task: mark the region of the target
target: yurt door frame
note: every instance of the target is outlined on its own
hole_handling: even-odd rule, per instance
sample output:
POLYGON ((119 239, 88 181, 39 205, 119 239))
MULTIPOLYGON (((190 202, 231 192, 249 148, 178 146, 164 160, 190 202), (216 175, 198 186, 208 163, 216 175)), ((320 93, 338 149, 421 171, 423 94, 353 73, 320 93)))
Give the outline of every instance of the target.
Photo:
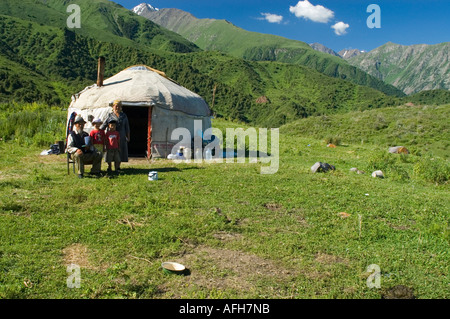
POLYGON ((148 107, 127 105, 124 102, 123 108, 123 112, 127 115, 129 122, 131 134, 131 139, 128 145, 129 157, 147 157, 151 156, 152 130, 152 125, 151 121, 152 117, 152 107, 148 107))
POLYGON ((148 125, 147 144, 147 158, 150 159, 152 155, 152 107, 149 107, 148 110, 148 125))

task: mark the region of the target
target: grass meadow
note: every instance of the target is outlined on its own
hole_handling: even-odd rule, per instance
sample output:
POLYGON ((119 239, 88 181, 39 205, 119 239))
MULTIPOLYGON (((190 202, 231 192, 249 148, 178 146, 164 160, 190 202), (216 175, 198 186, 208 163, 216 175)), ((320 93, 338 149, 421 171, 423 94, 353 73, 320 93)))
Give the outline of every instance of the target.
MULTIPOLYGON (((43 138, 24 140, 28 133, 6 130, 8 113, 1 116, 0 167, 0 298, 105 298, 128 298, 163 299, 170 298, 219 299, 237 298, 300 299, 310 298, 369 299, 390 298, 397 287, 402 286, 417 299, 450 298, 449 255, 450 231, 448 174, 448 157, 428 154, 419 139, 411 155, 389 154, 383 142, 348 142, 342 133, 338 148, 328 148, 325 140, 332 131, 329 127, 323 135, 280 130, 280 167, 275 175, 260 175, 261 164, 176 164, 167 160, 135 160, 123 165, 124 173, 118 176, 78 180, 72 172, 68 176, 65 155, 39 156, 40 152, 65 132, 63 125, 29 133, 43 138), (160 269, 163 261, 180 262, 190 270, 187 276, 167 275, 160 269), (81 288, 69 288, 67 266, 77 264, 81 271, 81 288), (319 160, 336 166, 336 172, 312 174, 309 168, 319 160), (380 288, 368 288, 372 273, 367 267, 374 264, 380 267, 380 288), (387 178, 377 179, 370 177, 374 169, 382 169, 387 178), (147 173, 154 170, 159 172, 159 181, 148 181, 147 173), (353 166, 366 172, 360 175, 350 170, 353 166)), ((216 119, 212 125, 222 129, 241 125, 216 119)), ((448 131, 439 130, 434 139, 448 142, 448 131)), ((65 118, 65 112, 55 110, 54 119, 65 118)), ((39 112, 40 106, 28 106, 29 112, 39 112)), ((295 124, 308 126, 309 119, 295 124)))

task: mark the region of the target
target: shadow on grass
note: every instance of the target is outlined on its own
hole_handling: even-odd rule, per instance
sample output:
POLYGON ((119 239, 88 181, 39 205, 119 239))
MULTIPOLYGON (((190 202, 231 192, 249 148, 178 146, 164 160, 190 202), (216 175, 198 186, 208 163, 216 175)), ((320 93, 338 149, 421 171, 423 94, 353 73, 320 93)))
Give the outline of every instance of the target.
MULTIPOLYGON (((119 174, 114 171, 109 174, 105 172, 102 172, 100 177, 93 175, 89 173, 84 175, 84 179, 97 179, 102 177, 106 177, 110 179, 115 179, 121 176, 128 176, 147 175, 151 171, 155 171, 159 173, 180 172, 190 170, 196 170, 205 169, 204 167, 200 167, 190 166, 191 167, 178 168, 174 167, 152 168, 148 168, 144 169, 140 168, 122 168, 120 174, 119 174)), ((0 183, 0 187, 1 185, 7 183, 0 183)))
POLYGON ((205 168, 201 167, 189 166, 191 167, 178 168, 174 167, 154 168, 149 168, 145 169, 139 168, 125 168, 121 169, 121 174, 119 175, 146 175, 151 171, 155 171, 159 173, 180 172, 187 170, 192 170, 203 169, 205 168))
POLYGON ((125 169, 121 169, 121 175, 147 175, 150 171, 154 171, 163 173, 170 172, 180 172, 181 170, 177 168, 162 168, 158 169, 157 167, 156 169, 150 168, 144 169, 134 168, 123 168, 125 169))

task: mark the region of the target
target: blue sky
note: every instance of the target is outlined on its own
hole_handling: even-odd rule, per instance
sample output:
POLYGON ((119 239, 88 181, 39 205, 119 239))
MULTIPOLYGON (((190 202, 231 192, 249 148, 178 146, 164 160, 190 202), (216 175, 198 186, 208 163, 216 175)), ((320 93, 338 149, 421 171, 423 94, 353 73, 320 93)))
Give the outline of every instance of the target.
POLYGON ((389 41, 403 45, 420 44, 435 44, 450 41, 450 0, 444 0, 308 0, 212 0, 113 0, 129 9, 143 2, 148 3, 157 8, 176 8, 190 12, 198 18, 206 18, 225 19, 246 30, 277 35, 309 43, 318 42, 336 51, 348 48, 356 48, 369 51, 378 47, 389 41), (377 4, 381 10, 381 28, 368 28, 367 21, 372 12, 366 12, 369 4, 377 4))

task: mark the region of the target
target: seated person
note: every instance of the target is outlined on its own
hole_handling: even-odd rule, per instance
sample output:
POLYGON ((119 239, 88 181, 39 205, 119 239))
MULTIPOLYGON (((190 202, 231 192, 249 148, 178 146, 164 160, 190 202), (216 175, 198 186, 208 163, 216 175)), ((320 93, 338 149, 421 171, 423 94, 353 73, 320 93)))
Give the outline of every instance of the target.
POLYGON ((84 167, 85 163, 92 163, 93 165, 91 170, 91 174, 95 175, 100 176, 102 155, 95 149, 91 150, 91 145, 86 145, 86 141, 85 137, 89 137, 89 134, 83 131, 85 123, 84 119, 80 116, 77 116, 74 122, 74 130, 69 134, 67 144, 67 148, 66 152, 69 153, 77 166, 78 174, 78 178, 84 178, 84 167))

